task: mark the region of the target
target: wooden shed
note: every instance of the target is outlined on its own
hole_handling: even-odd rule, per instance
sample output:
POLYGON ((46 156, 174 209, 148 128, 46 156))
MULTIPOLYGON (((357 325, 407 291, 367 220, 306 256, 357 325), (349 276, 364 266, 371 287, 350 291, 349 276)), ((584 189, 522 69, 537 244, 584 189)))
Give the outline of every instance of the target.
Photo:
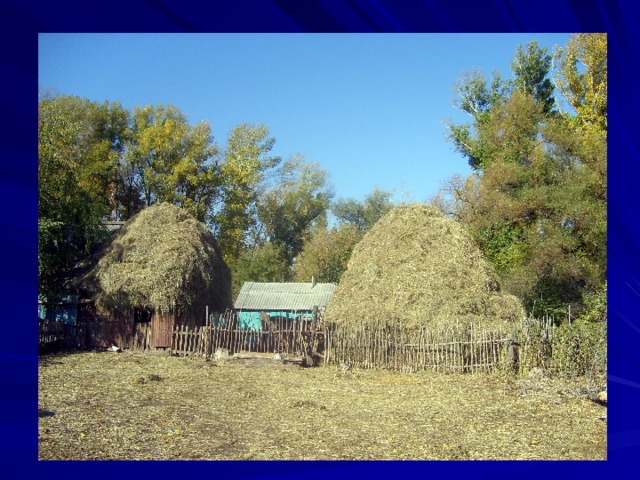
POLYGON ((323 313, 330 298, 336 286, 332 283, 267 283, 245 282, 234 304, 234 310, 237 314, 240 328, 256 330, 265 330, 265 321, 271 319, 312 320, 314 313, 323 313))

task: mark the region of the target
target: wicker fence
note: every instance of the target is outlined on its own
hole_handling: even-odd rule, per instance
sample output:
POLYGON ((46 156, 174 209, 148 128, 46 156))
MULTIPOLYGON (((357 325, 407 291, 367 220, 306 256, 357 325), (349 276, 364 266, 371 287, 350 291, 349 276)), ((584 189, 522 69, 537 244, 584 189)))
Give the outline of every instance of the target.
POLYGON ((379 368, 410 372, 429 370, 442 372, 477 373, 497 370, 517 374, 528 373, 531 369, 538 368, 551 375, 604 377, 607 369, 606 338, 606 325, 566 325, 555 327, 551 318, 536 319, 530 318, 511 328, 498 328, 490 329, 472 325, 468 326, 456 325, 408 330, 399 322, 391 322, 384 320, 362 322, 348 325, 324 325, 324 335, 326 342, 323 359, 330 364, 340 364, 362 368, 379 368))
POLYGON ((472 373, 490 371, 498 367, 517 368, 519 343, 513 333, 505 330, 489 330, 473 327, 463 328, 455 326, 436 329, 423 327, 409 331, 399 322, 389 322, 380 320, 363 322, 358 325, 327 325, 325 335, 326 339, 325 362, 340 364, 361 368, 381 368, 393 370, 413 372, 423 370, 447 372, 472 373))
POLYGON ((307 324, 296 322, 267 331, 240 329, 231 321, 224 326, 207 325, 195 329, 177 325, 173 331, 171 354, 182 356, 195 356, 209 358, 220 348, 229 350, 231 354, 239 352, 270 352, 296 356, 307 355, 311 345, 319 346, 325 364, 343 364, 359 368, 379 368, 403 371, 431 370, 447 372, 473 373, 491 370, 499 366, 517 367, 519 357, 528 355, 513 334, 505 331, 490 331, 474 328, 463 329, 454 327, 442 330, 436 330, 424 328, 410 333, 398 322, 391 323, 380 321, 354 326, 324 324, 312 331, 307 324))
POLYGON ((281 353, 287 355, 302 355, 307 352, 314 339, 321 335, 319 331, 312 332, 312 325, 308 322, 282 321, 272 323, 270 329, 262 330, 242 329, 238 327, 237 320, 233 315, 225 315, 220 326, 211 321, 204 326, 193 329, 183 326, 174 326, 172 341, 171 354, 182 356, 197 356, 209 358, 220 348, 227 349, 232 354, 238 352, 264 352, 281 353))
POLYGON ((210 357, 220 348, 228 349, 230 353, 241 352, 278 352, 286 355, 301 356, 318 352, 322 355, 325 364, 342 365, 359 368, 379 368, 406 372, 433 371, 452 373, 474 373, 500 371, 521 374, 537 367, 550 374, 606 376, 606 324, 595 332, 578 326, 554 327, 550 318, 540 320, 531 318, 512 328, 491 329, 474 326, 450 326, 435 328, 406 329, 401 322, 381 320, 339 325, 321 322, 313 329, 309 323, 300 322, 282 323, 277 328, 266 331, 239 329, 233 321, 227 321, 224 326, 207 325, 194 330, 181 327, 174 328, 171 352, 176 355, 210 357))
POLYGON ((475 327, 450 326, 438 329, 423 327, 418 330, 409 331, 398 321, 392 322, 381 320, 338 325, 320 321, 314 330, 308 322, 288 322, 274 323, 272 329, 260 331, 238 328, 236 318, 227 314, 217 326, 212 322, 195 329, 177 325, 173 330, 171 351, 173 355, 211 358, 218 349, 226 349, 232 354, 238 352, 270 352, 296 356, 311 354, 315 351, 321 352, 325 364, 346 365, 359 368, 377 368, 413 372, 423 370, 446 372, 473 373, 490 371, 500 368, 518 371, 523 366, 544 364, 547 359, 544 351, 552 332, 551 322, 532 325, 516 330, 491 330, 475 327))
MULTIPOLYGON (((184 356, 212 357, 219 348, 227 349, 231 354, 242 351, 279 353, 296 357, 310 355, 314 360, 321 356, 325 364, 364 368, 377 368, 409 372, 430 370, 440 372, 475 373, 499 370, 520 374, 537 367, 551 375, 605 377, 607 370, 607 324, 581 324, 554 326, 552 319, 528 319, 509 329, 489 329, 476 326, 450 326, 409 330, 397 321, 380 320, 338 325, 325 322, 320 316, 317 323, 286 320, 279 322, 270 322, 269 329, 253 330, 239 328, 236 318, 228 314, 211 318, 207 325, 193 329, 177 325, 172 332, 171 354, 184 356)), ((81 349, 85 347, 86 334, 83 321, 75 325, 48 320, 39 320, 38 350, 43 353, 64 349, 81 349)))

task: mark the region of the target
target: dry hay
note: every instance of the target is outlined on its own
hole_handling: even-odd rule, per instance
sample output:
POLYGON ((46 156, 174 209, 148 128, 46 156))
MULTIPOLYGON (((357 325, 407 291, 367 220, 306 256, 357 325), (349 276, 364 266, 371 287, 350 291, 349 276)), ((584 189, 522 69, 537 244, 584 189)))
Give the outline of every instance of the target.
POLYGON ((425 204, 416 204, 394 208, 381 218, 355 247, 346 270, 327 307, 327 320, 337 322, 360 322, 364 316, 400 319, 407 328, 421 325, 474 323, 486 326, 513 322, 524 318, 524 312, 519 300, 512 296, 500 293, 497 278, 469 235, 459 223, 445 217, 433 207, 425 204))
POLYGON ((402 374, 379 370, 354 370, 344 373, 333 367, 306 369, 277 366, 257 368, 239 364, 207 362, 201 359, 145 355, 126 352, 119 354, 109 352, 62 354, 39 357, 38 433, 40 460, 120 459, 125 460, 226 459, 230 460, 377 459, 556 459, 570 460, 607 459, 607 437, 606 408, 580 392, 581 385, 546 378, 507 383, 489 375, 402 374))
POLYGON ((124 311, 132 307, 153 309, 162 313, 177 312, 202 308, 204 302, 220 312, 231 305, 231 276, 212 234, 205 225, 191 217, 186 211, 167 203, 160 203, 147 208, 128 221, 120 230, 102 254, 98 263, 85 278, 100 308, 124 311))

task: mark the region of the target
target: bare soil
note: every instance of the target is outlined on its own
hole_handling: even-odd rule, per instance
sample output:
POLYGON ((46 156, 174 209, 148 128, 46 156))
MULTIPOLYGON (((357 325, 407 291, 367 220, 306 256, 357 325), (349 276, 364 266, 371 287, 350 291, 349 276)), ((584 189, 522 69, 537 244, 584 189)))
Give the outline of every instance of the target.
POLYGON ((403 374, 377 370, 343 370, 332 366, 307 368, 269 358, 233 359, 218 362, 138 353, 84 352, 41 356, 39 367, 39 459, 488 459, 607 459, 606 407, 592 401, 582 379, 571 382, 538 377, 507 379, 492 375, 451 375, 432 373, 403 374))

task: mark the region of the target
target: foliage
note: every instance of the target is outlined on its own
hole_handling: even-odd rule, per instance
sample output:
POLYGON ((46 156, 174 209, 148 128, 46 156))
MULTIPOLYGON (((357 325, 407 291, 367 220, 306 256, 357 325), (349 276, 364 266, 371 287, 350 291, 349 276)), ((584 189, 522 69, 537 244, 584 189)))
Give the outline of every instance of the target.
POLYGON ((605 281, 603 286, 591 293, 587 293, 584 297, 585 305, 585 311, 579 320, 585 322, 595 322, 606 323, 607 319, 607 282, 605 281))
POLYGON ((549 368, 562 376, 584 376, 594 378, 605 378, 607 369, 607 326, 605 322, 576 322, 572 324, 566 323, 554 329, 552 361, 549 368))
POLYGON ((213 160, 217 154, 217 149, 212 143, 211 131, 208 123, 203 122, 192 127, 188 124, 187 116, 174 106, 154 106, 149 105, 143 108, 136 107, 133 114, 132 137, 126 158, 127 172, 133 175, 132 182, 136 191, 140 192, 146 207, 158 202, 169 202, 184 208, 201 221, 205 221, 211 204, 216 195, 219 184, 217 165, 213 160))
POLYGON ((119 106, 98 105, 76 97, 60 97, 51 99, 47 98, 40 101, 38 111, 38 256, 40 293, 54 295, 62 290, 76 261, 89 253, 105 234, 100 221, 109 209, 108 201, 113 158, 104 147, 105 142, 110 142, 105 129, 100 129, 100 120, 111 111, 116 117, 120 111, 119 106))
POLYGON ((339 222, 355 226, 362 234, 368 230, 384 215, 394 206, 391 200, 393 192, 376 188, 371 193, 366 196, 362 202, 352 198, 346 199, 338 199, 334 201, 331 207, 331 211, 337 218, 339 222))
POLYGON ((102 221, 107 219, 126 220, 145 207, 157 202, 166 201, 182 207, 201 221, 205 220, 216 197, 220 180, 215 159, 218 151, 213 144, 209 125, 205 122, 190 127, 185 116, 174 106, 136 107, 132 115, 118 103, 105 102, 101 104, 77 97, 62 96, 56 97, 43 96, 39 102, 39 265, 41 291, 64 288, 63 276, 69 275, 75 263, 102 241, 104 232, 102 221))
POLYGON ((330 230, 321 230, 305 242, 303 251, 296 259, 294 267, 294 278, 301 282, 307 282, 314 278, 317 282, 328 283, 339 283, 341 277, 345 270, 353 249, 363 236, 356 226, 347 224, 335 227, 330 230))
POLYGON ((214 215, 213 220, 223 255, 228 264, 233 268, 244 250, 248 248, 248 237, 250 230, 257 225, 257 203, 266 173, 280 163, 280 158, 267 156, 275 142, 275 138, 269 136, 269 129, 264 125, 251 126, 247 124, 241 124, 233 129, 229 136, 223 161, 220 166, 222 178, 222 206, 214 215))
POLYGON ((499 86, 498 76, 489 87, 486 78, 477 73, 464 78, 458 88, 458 105, 472 117, 471 123, 449 126, 449 135, 457 150, 464 155, 475 172, 467 179, 454 177, 433 200, 443 211, 467 226, 500 277, 506 290, 520 297, 528 310, 537 316, 550 314, 559 319, 568 317, 569 307, 576 316, 582 314, 588 293, 601 287, 606 278, 606 96, 602 91, 606 84, 606 36, 577 35, 571 38, 566 49, 556 49, 556 80, 561 92, 577 113, 573 116, 556 109, 550 77, 551 57, 534 42, 518 48, 511 66, 516 78, 499 86), (584 62, 584 68, 575 67, 578 58, 584 62))
POLYGON ((297 255, 302 251, 305 239, 310 235, 315 225, 325 222, 327 210, 333 194, 328 183, 327 172, 316 163, 307 163, 301 156, 294 156, 282 164, 276 173, 275 184, 262 195, 258 204, 258 217, 268 240, 282 250, 284 258, 289 266, 292 266, 297 255))
MULTIPOLYGON (((166 202, 180 207, 200 221, 206 222, 218 238, 223 257, 234 269, 240 257, 250 255, 254 247, 260 249, 270 243, 278 253, 274 258, 276 270, 290 279, 290 268, 313 229, 326 224, 326 214, 332 195, 325 170, 296 156, 277 169, 281 158, 268 155, 275 142, 266 126, 241 124, 230 132, 224 153, 220 153, 212 138, 210 125, 206 121, 192 126, 183 112, 171 105, 135 107, 132 114, 119 104, 100 104, 76 97, 52 97, 43 95, 39 103, 39 267, 41 292, 53 288, 64 289, 63 281, 75 264, 103 240, 103 220, 126 220, 154 204, 166 202), (280 269, 282 258, 287 269, 280 269)), ((247 271, 244 264, 239 271, 247 271)))
POLYGON ((607 130, 607 35, 603 33, 596 34, 590 33, 573 35, 565 48, 556 48, 555 57, 559 66, 556 73, 556 82, 560 91, 567 102, 576 112, 577 119, 582 126, 590 126, 605 131, 607 130))
POLYGON ((232 273, 233 283, 233 298, 236 298, 242 286, 246 282, 285 282, 291 279, 290 268, 285 259, 281 248, 270 242, 267 242, 250 250, 245 250, 240 256, 232 273))
POLYGON ((535 40, 528 43, 525 47, 519 46, 515 52, 515 56, 511 64, 512 71, 515 77, 514 82, 514 87, 524 93, 533 97, 540 108, 543 114, 547 115, 553 112, 555 104, 553 83, 548 76, 551 66, 552 56, 547 53, 547 49, 543 47, 539 47, 535 40))

